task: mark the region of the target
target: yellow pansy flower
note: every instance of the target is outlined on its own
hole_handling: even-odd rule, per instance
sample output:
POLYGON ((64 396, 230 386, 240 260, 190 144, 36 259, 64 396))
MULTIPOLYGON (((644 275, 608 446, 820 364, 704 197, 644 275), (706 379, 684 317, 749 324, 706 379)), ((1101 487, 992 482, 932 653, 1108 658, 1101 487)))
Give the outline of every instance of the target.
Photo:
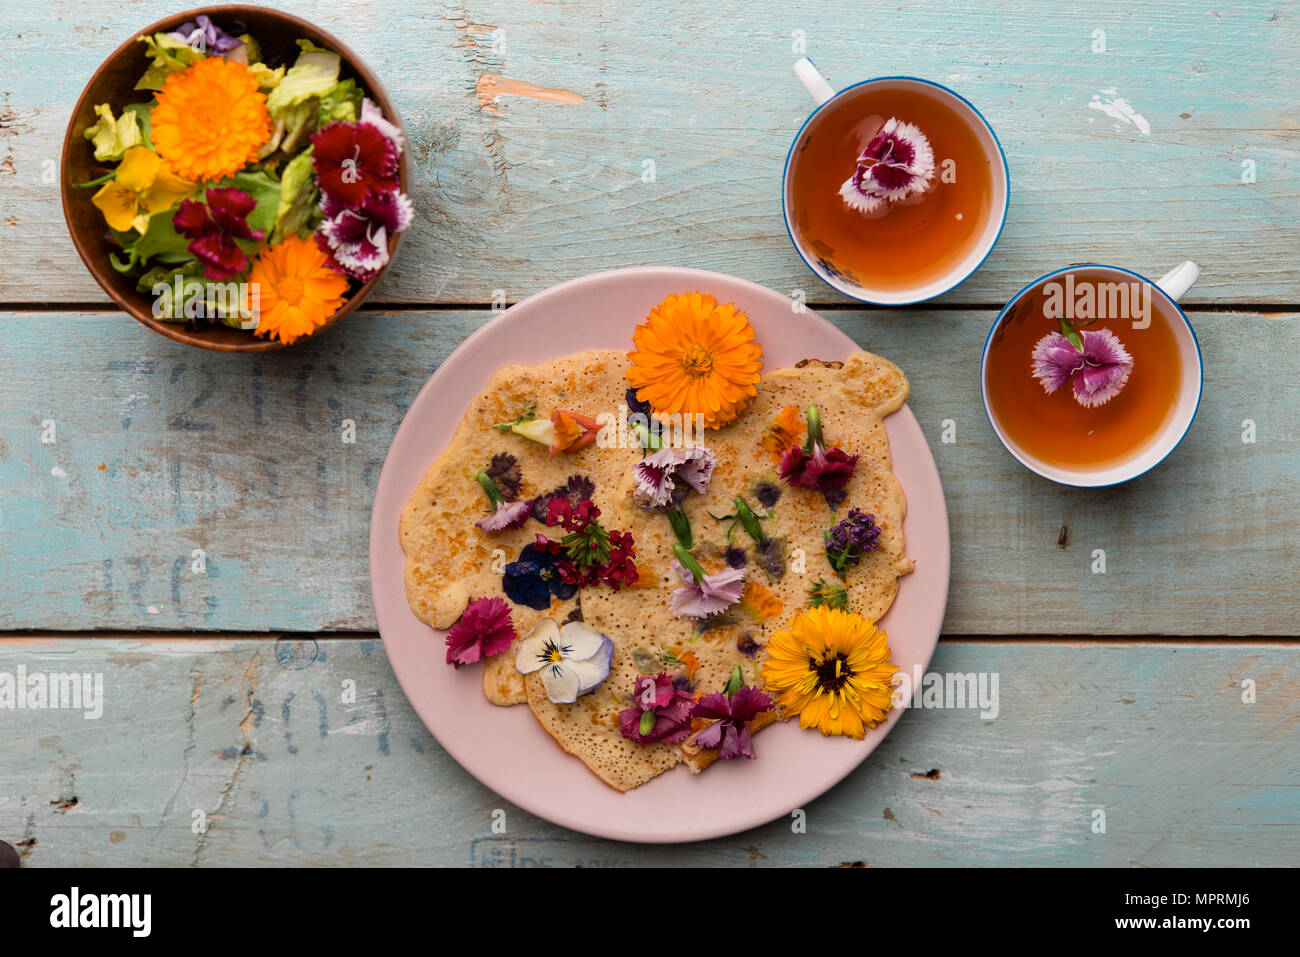
POLYGON ((93 203, 102 212, 109 227, 121 233, 133 228, 144 232, 153 213, 167 209, 196 192, 198 185, 175 174, 155 152, 144 146, 137 146, 126 151, 118 168, 115 179, 105 184, 93 197, 93 203))

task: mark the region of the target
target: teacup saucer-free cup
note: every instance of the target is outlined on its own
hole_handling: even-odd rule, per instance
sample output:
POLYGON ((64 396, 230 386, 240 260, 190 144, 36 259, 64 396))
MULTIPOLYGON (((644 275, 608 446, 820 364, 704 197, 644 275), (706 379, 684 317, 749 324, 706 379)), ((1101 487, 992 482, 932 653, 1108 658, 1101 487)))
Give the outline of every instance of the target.
POLYGON ((794 139, 784 167, 782 195, 785 222, 794 247, 811 270, 832 287, 857 300, 873 304, 898 305, 922 302, 948 291, 968 277, 988 257, 1005 224, 1009 202, 1009 175, 1005 156, 991 126, 969 101, 942 85, 916 77, 888 76, 862 81, 837 92, 806 57, 793 66, 817 105, 794 139), (926 190, 867 215, 851 208, 840 195, 841 186, 859 167, 859 154, 892 118, 920 129, 933 149, 933 172, 926 190))
POLYGON ((1026 468, 1059 484, 1087 489, 1125 483, 1153 469, 1172 453, 1189 429, 1199 405, 1203 379, 1202 357, 1194 332, 1178 301, 1199 277, 1199 266, 1188 260, 1154 282, 1125 268, 1090 264, 1073 265, 1043 275, 1020 290, 999 313, 985 343, 980 367, 980 389, 988 419, 1003 446, 1026 468), (1062 328, 1061 313, 1084 337, 1103 329, 1117 338, 1132 360, 1131 371, 1114 397, 1091 407, 1082 406, 1071 393, 1071 381, 1049 394, 1033 370, 1036 342, 1062 328))

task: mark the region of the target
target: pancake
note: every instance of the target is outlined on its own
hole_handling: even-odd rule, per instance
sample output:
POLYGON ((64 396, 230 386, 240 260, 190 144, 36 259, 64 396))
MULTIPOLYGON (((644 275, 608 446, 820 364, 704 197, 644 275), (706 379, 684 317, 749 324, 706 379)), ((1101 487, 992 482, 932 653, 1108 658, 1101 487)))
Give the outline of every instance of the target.
MULTIPOLYGON (((643 456, 636 440, 618 444, 614 425, 598 445, 550 458, 543 445, 493 429, 492 424, 513 419, 528 400, 536 400, 539 417, 559 408, 614 417, 625 403, 627 359, 623 352, 594 350, 533 366, 509 366, 499 371, 472 402, 450 445, 421 482, 400 519, 408 598, 415 613, 434 628, 449 628, 472 597, 502 596, 501 569, 540 533, 559 538, 558 531, 531 519, 518 529, 487 536, 472 524, 486 510, 487 498, 473 476, 500 451, 516 456, 522 473, 520 499, 531 498, 579 474, 592 479, 603 526, 633 535, 640 581, 632 587, 587 586, 568 602, 555 599, 544 612, 510 604, 517 635, 524 636, 543 618, 578 618, 613 641, 615 649, 609 677, 573 704, 552 704, 537 673, 523 676, 514 668, 514 648, 488 661, 483 668, 484 695, 496 705, 526 702, 547 733, 609 785, 624 792, 683 762, 698 773, 718 756, 692 743, 641 745, 621 736, 618 715, 629 706, 636 676, 664 671, 689 677, 697 694, 720 691, 737 664, 746 683, 760 688, 766 641, 808 605, 807 590, 816 579, 837 580, 823 549, 823 533, 855 507, 873 515, 880 530, 879 547, 847 572, 848 609, 874 621, 885 614, 897 594, 899 577, 913 570, 904 550, 905 497, 891 465, 883 418, 903 406, 909 386, 900 368, 880 357, 859 350, 842 362, 813 360, 764 374, 751 405, 734 423, 699 437, 716 458, 708 493, 690 495, 683 504, 695 536, 693 554, 710 574, 724 567, 729 546, 745 550, 746 598, 722 613, 701 621, 671 616, 668 596, 682 584, 672 569, 674 534, 665 516, 641 509, 632 499, 633 467, 643 456), (789 406, 802 412, 816 403, 827 441, 859 457, 843 501, 834 511, 820 492, 789 486, 777 477, 776 462, 762 444, 765 430, 789 406), (761 524, 773 546, 762 552, 739 525, 712 517, 732 515, 737 494, 757 513, 770 515, 761 524), (760 504, 759 486, 780 496, 769 510, 760 504)), ((774 712, 761 715, 750 726, 754 732, 779 717, 774 712)))

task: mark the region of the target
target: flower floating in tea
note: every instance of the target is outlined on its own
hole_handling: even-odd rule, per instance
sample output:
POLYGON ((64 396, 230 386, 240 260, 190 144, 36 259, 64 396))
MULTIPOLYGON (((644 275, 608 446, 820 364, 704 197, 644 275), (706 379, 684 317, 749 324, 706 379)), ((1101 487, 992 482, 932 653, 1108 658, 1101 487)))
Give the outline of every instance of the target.
POLYGON ((1062 320, 1063 332, 1050 333, 1038 341, 1032 352, 1033 374, 1042 385, 1046 393, 1051 394, 1072 379, 1074 399, 1082 406, 1090 408, 1105 404, 1121 392, 1130 377, 1134 361, 1118 338, 1108 329, 1079 332, 1062 320))
POLYGON ((900 121, 895 117, 889 119, 859 155, 854 173, 841 187, 840 195, 849 207, 869 217, 887 211, 887 205, 926 191, 933 182, 935 163, 933 150, 926 136, 915 125, 900 121))

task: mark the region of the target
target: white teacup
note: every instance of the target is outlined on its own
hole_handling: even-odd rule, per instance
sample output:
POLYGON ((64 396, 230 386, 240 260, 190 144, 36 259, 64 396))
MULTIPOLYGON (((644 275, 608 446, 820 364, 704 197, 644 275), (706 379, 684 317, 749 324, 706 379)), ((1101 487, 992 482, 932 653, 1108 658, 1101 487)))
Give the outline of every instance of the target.
MULTIPOLYGON (((984 406, 990 422, 1000 441, 1015 458, 1032 471, 1059 484, 1086 488, 1116 485, 1138 477, 1161 463, 1179 444, 1189 429, 1198 408, 1203 385, 1203 368, 1199 345, 1186 315, 1177 303, 1199 277, 1200 270, 1196 262, 1186 261, 1155 282, 1129 270, 1093 264, 1074 265, 1041 276, 1021 289, 1000 312, 985 343, 981 362, 980 383, 984 406), (1068 466, 1046 461, 1026 451, 1005 428, 990 402, 988 384, 990 350, 1000 326, 1024 298, 1052 280, 1062 287, 1071 273, 1085 270, 1102 270, 1119 283, 1142 284, 1149 290, 1147 304, 1155 309, 1155 298, 1160 297, 1168 308, 1165 314, 1176 318, 1171 324, 1175 344, 1174 354, 1166 357, 1168 361, 1178 363, 1180 368, 1179 384, 1171 412, 1158 430, 1128 455, 1094 468, 1068 466)), ((1140 318, 1132 323, 1133 330, 1145 328, 1140 318)))
POLYGON ((932 81, 906 76, 886 76, 859 82, 837 92, 807 57, 794 63, 794 70, 818 105, 797 133, 786 160, 783 176, 783 213, 791 240, 802 259, 824 282, 856 300, 876 304, 900 305, 921 302, 942 294, 965 280, 987 257, 999 237, 1006 220, 1009 201, 1009 176, 1005 155, 990 125, 973 105, 954 91, 932 81), (917 285, 900 288, 875 288, 855 274, 852 269, 823 250, 816 250, 813 238, 803 235, 794 193, 794 173, 805 145, 827 119, 841 110, 854 110, 860 96, 880 89, 919 90, 939 99, 955 114, 964 120, 973 132, 992 174, 987 219, 944 272, 917 285))

